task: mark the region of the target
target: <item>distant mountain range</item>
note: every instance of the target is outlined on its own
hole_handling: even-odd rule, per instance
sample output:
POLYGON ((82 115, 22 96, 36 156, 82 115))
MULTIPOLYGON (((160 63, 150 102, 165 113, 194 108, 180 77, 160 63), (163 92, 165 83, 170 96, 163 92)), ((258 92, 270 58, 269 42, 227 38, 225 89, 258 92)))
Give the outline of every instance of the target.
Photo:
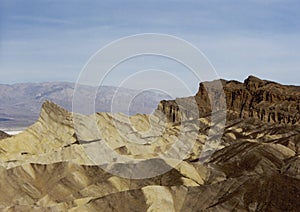
MULTIPOLYGON (((71 111, 72 109, 72 102, 75 83, 61 82, 47 82, 43 83, 22 83, 10 85, 0 84, 0 129, 15 128, 19 128, 26 127, 35 122, 38 117, 42 103, 46 100, 50 100, 71 111)), ((161 99, 170 98, 166 95, 153 91, 147 91, 141 92, 136 90, 124 88, 120 88, 109 86, 102 86, 99 93, 97 93, 95 103, 95 112, 111 112, 111 107, 112 99, 118 88, 118 98, 113 101, 117 101, 117 108, 114 108, 114 112, 122 112, 130 115, 138 113, 144 113, 149 114, 156 108, 161 99), (132 103, 129 108, 125 102, 129 99, 133 99, 132 103)), ((89 86, 81 86, 80 94, 90 98, 94 98, 94 88, 89 86)))

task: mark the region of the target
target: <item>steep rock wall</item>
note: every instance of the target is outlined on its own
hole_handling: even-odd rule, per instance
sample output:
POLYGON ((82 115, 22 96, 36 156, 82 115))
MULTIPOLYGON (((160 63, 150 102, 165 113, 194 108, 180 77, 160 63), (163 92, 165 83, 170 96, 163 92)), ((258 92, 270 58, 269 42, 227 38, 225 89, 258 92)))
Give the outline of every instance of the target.
POLYGON ((181 98, 169 101, 161 101, 157 109, 161 111, 168 117, 169 121, 176 122, 180 122, 182 116, 193 118, 210 115, 211 111, 211 103, 210 99, 212 99, 218 110, 224 109, 222 105, 226 106, 228 114, 227 118, 247 118, 251 117, 270 123, 282 123, 294 125, 299 123, 300 117, 300 86, 288 86, 269 81, 259 79, 253 76, 249 76, 243 83, 236 81, 231 81, 221 80, 223 87, 223 93, 217 87, 218 81, 200 83, 199 89, 195 97, 181 98), (190 114, 195 108, 190 107, 190 99, 194 99, 197 103, 199 115, 190 114), (221 96, 225 95, 226 104, 223 104, 221 96))

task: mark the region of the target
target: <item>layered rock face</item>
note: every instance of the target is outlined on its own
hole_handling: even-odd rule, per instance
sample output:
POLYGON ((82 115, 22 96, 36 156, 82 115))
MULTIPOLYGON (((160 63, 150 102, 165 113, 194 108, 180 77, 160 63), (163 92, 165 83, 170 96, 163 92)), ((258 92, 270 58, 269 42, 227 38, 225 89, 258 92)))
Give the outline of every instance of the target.
POLYGON ((200 118, 211 113, 211 104, 209 96, 210 95, 215 104, 219 109, 223 109, 221 105, 224 104, 221 97, 224 91, 225 106, 230 113, 229 119, 234 118, 247 118, 251 117, 270 123, 283 123, 292 125, 298 123, 300 119, 300 87, 294 86, 286 86, 273 82, 259 79, 253 76, 250 76, 242 83, 235 81, 230 81, 220 80, 223 86, 222 91, 216 86, 218 81, 201 83, 197 94, 193 97, 178 99, 170 101, 161 101, 157 109, 164 112, 168 117, 170 121, 179 122, 183 113, 187 117, 191 116, 187 111, 197 110, 191 107, 189 103, 193 98, 197 103, 200 118), (176 102, 180 102, 183 106, 183 110, 179 108, 176 102))
MULTIPOLYGON (((38 121, 22 133, 0 141, 0 208, 4 211, 146 211, 290 211, 298 211, 300 207, 300 126, 298 122, 290 123, 271 121, 248 115, 249 113, 233 113, 233 109, 227 111, 229 115, 224 130, 215 132, 212 137, 208 130, 215 125, 220 125, 222 115, 212 123, 203 106, 201 117, 188 119, 184 123, 172 122, 163 119, 164 115, 159 109, 152 115, 141 115, 129 116, 122 114, 97 113, 92 115, 74 114, 47 100, 43 105, 38 121), (203 152, 210 153, 205 155, 205 160, 200 161, 203 152), (105 143, 109 148, 102 148, 105 143), (97 125, 97 131, 92 127, 97 125), (127 159, 122 161, 121 156, 127 159), (182 154, 187 149, 186 154, 182 154)), ((285 108, 285 105, 293 105, 294 100, 286 100, 288 104, 279 104, 278 108, 293 112, 292 106, 285 108)), ((237 95, 232 108, 240 108, 236 102, 243 97, 237 95)), ((244 89, 244 84, 231 81, 244 89)), ((189 107, 189 102, 184 102, 185 107, 189 107)), ((165 102, 169 106, 173 103, 165 102)))

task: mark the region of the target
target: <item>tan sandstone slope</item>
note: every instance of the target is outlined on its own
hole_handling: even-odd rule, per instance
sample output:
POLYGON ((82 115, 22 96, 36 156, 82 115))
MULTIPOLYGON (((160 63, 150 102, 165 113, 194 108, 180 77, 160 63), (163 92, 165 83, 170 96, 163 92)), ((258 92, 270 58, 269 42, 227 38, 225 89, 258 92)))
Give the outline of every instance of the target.
POLYGON ((151 116, 140 114, 131 117, 121 114, 97 113, 89 116, 71 113, 51 102, 47 101, 43 104, 38 121, 23 132, 13 137, 0 140, 0 208, 5 211, 297 211, 300 207, 300 131, 298 119, 299 113, 299 87, 285 86, 251 77, 243 83, 233 81, 223 82, 228 108, 226 125, 224 131, 214 131, 214 136, 208 135, 212 126, 219 125, 222 120, 216 119, 212 122, 205 108, 205 92, 201 86, 196 96, 198 103, 204 104, 199 109, 201 117, 190 119, 181 124, 179 119, 173 120, 172 112, 175 106, 174 102, 162 101, 155 113, 151 116), (127 158, 127 162, 120 157, 116 157, 107 149, 99 149, 105 143, 115 154, 127 158), (139 178, 130 177, 139 172, 139 178), (172 119, 165 122, 164 115, 172 119), (97 131, 92 127, 97 125, 97 131))

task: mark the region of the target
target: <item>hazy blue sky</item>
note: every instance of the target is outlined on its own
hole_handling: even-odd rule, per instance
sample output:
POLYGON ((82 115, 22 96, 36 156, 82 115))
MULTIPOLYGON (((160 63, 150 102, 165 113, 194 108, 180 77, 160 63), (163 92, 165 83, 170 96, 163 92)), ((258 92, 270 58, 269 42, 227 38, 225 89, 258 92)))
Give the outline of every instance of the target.
POLYGON ((220 77, 228 79, 235 79, 242 80, 250 74, 288 84, 299 84, 300 68, 300 1, 296 0, 236 0, 219 1, 213 0, 170 0, 96 1, 56 0, 52 1, 28 0, 24 1, 8 0, 0 0, 0 68, 1 74, 0 83, 5 83, 47 81, 75 81, 80 71, 91 55, 108 43, 116 39, 133 34, 150 32, 171 34, 189 41, 205 53, 215 67, 220 77))

